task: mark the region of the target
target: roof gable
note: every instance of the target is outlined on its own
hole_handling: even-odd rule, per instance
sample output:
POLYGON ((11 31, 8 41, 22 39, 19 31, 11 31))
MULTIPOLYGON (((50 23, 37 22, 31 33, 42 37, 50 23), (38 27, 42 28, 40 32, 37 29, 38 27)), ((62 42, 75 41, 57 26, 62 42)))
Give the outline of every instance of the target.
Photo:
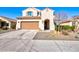
POLYGON ((22 11, 34 11, 32 10, 37 11, 41 11, 38 9, 33 7, 29 7, 31 8, 28 8, 22 11))

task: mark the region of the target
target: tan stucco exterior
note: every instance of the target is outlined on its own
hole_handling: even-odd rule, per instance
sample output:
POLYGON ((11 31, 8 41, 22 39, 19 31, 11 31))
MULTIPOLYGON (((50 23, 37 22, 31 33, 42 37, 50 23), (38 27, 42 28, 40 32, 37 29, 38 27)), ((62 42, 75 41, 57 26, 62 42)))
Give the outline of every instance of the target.
POLYGON ((59 24, 62 26, 66 26, 64 25, 73 26, 72 21, 65 21, 59 24))

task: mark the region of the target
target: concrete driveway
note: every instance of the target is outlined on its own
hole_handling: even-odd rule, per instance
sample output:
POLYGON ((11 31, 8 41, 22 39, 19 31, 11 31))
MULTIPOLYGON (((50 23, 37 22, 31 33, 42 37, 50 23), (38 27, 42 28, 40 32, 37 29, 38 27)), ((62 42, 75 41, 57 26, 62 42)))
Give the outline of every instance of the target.
POLYGON ((79 50, 79 41, 72 41, 58 40, 33 40, 33 39, 37 32, 32 30, 17 30, 19 31, 14 31, 1 34, 0 35, 0 52, 78 52, 79 50))

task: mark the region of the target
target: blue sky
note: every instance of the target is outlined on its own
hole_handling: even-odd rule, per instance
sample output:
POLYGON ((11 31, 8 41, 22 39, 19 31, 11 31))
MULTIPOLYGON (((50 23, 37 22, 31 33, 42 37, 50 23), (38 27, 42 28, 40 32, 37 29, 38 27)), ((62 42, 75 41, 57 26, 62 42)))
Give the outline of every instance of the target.
MULTIPOLYGON (((28 7, 0 7, 0 16, 5 16, 11 18, 16 19, 17 16, 21 16, 22 14, 22 10, 26 9, 28 7)), ((79 7, 48 7, 50 8, 56 11, 54 12, 57 13, 64 11, 63 12, 67 13, 67 14, 71 19, 72 16, 79 15, 79 7)), ((41 10, 42 10, 46 7, 35 7, 41 10)))

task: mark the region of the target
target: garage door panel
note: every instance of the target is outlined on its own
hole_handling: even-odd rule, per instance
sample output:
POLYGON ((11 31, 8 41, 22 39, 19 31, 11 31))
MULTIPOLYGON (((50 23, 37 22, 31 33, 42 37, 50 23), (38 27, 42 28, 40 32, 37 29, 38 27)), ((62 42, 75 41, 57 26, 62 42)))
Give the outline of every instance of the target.
POLYGON ((26 21, 22 22, 21 23, 21 28, 24 29, 39 29, 39 22, 34 21, 30 21, 24 22, 26 21))

